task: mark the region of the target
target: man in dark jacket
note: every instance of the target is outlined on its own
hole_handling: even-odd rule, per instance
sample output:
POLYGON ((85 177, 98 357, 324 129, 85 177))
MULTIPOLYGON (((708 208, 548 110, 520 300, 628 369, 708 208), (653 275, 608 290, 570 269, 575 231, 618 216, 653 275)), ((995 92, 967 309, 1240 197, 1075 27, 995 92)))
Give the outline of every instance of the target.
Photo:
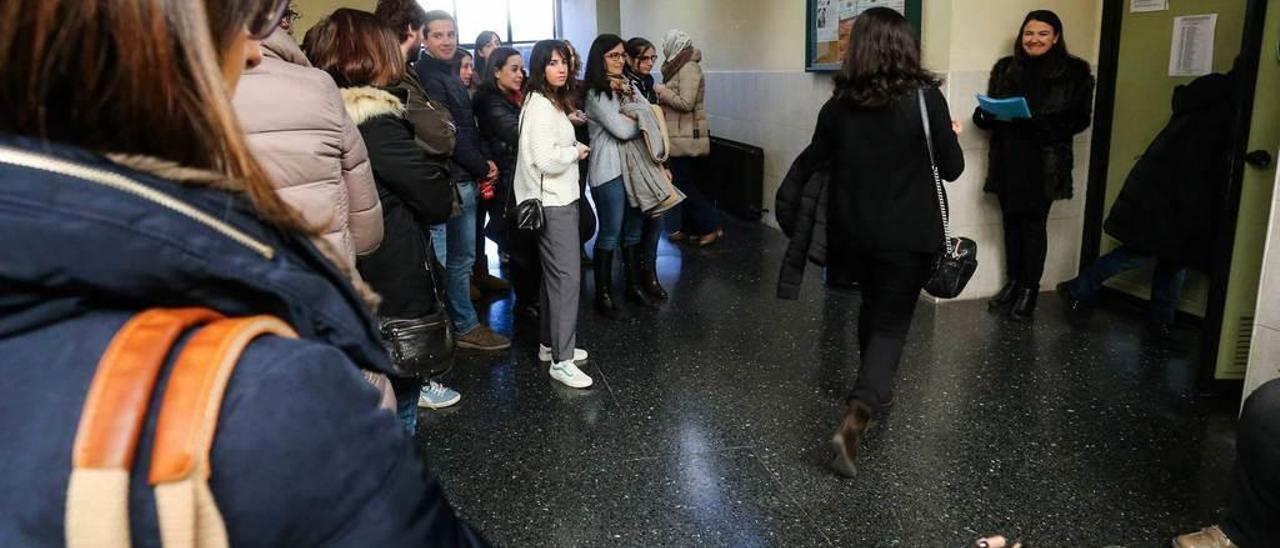
MULTIPOLYGON (((0 233, 7 235, 0 262, 0 448, 0 546, 57 546, 65 544, 63 509, 72 467, 73 443, 96 365, 119 328, 139 311, 154 307, 207 307, 229 316, 276 315, 295 329, 301 338, 261 337, 246 348, 227 386, 212 447, 210 484, 232 546, 451 546, 483 544, 455 514, 391 412, 378 408, 379 393, 362 378, 362 372, 394 372, 369 313, 342 274, 308 242, 264 224, 239 195, 216 189, 236 182, 183 184, 122 167, 85 150, 0 134, 0 212, 0 233)), ((159 546, 158 526, 148 473, 162 387, 152 396, 132 470, 129 518, 133 546, 159 546)), ((166 386, 169 363, 156 386, 166 386)))
POLYGON ((504 350, 510 347, 510 341, 481 324, 470 297, 470 280, 476 256, 477 181, 493 181, 499 176, 497 166, 486 157, 472 110, 468 92, 458 75, 449 67, 457 48, 456 21, 446 12, 437 10, 426 13, 424 42, 426 55, 419 59, 414 68, 428 95, 447 104, 457 129, 457 141, 452 160, 453 177, 461 199, 461 214, 449 220, 445 227, 432 227, 433 242, 446 248, 448 277, 447 290, 448 310, 457 334, 456 344, 461 348, 490 351, 504 350))
POLYGON ((1207 272, 1216 230, 1215 205, 1221 202, 1229 172, 1230 128, 1235 106, 1233 100, 1236 80, 1233 73, 1206 75, 1175 89, 1172 100, 1172 117, 1131 171, 1104 225, 1107 232, 1123 244, 1099 259, 1074 279, 1059 285, 1059 293, 1067 302, 1067 309, 1072 321, 1082 321, 1096 300, 1104 282, 1114 275, 1155 263, 1151 284, 1150 327, 1156 335, 1167 336, 1174 318, 1187 266, 1207 272))

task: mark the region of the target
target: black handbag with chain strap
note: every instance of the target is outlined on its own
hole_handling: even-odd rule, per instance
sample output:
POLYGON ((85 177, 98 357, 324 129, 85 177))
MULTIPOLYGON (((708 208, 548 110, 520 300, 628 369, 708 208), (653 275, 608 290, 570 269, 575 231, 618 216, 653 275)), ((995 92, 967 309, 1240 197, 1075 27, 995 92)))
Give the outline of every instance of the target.
POLYGON ((932 296, 945 299, 954 298, 961 293, 977 269, 977 245, 972 239, 952 235, 949 224, 949 210, 944 188, 936 163, 928 112, 922 88, 917 93, 925 136, 929 153, 931 169, 939 204, 944 232, 943 248, 935 259, 932 275, 923 289, 932 296))

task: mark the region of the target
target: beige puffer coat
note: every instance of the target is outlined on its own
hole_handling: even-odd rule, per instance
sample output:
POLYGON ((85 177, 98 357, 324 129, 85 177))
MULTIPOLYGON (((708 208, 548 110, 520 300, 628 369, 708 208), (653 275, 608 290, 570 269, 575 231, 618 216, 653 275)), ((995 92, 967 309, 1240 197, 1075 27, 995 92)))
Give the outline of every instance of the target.
POLYGON ((705 107, 705 79, 700 64, 702 53, 696 49, 690 61, 684 64, 673 78, 669 78, 665 84, 667 88, 659 96, 659 101, 663 109, 671 142, 670 157, 695 157, 708 155, 710 151, 709 132, 705 107))
POLYGON ((249 136, 250 147, 275 184, 284 200, 298 210, 306 221, 322 229, 326 240, 351 262, 353 273, 356 256, 368 254, 377 248, 383 238, 383 217, 365 146, 357 127, 348 116, 338 89, 329 74, 312 67, 292 38, 279 29, 262 43, 264 59, 261 65, 244 73, 236 90, 234 104, 242 125, 249 136))

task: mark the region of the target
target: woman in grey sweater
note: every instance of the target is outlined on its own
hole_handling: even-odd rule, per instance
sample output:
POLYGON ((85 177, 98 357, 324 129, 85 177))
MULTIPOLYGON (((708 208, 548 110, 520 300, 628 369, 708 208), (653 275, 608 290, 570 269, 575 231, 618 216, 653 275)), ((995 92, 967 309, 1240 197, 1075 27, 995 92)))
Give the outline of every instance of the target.
POLYGON ((625 267, 627 300, 648 307, 656 307, 656 302, 642 288, 640 271, 642 256, 641 242, 644 214, 629 203, 623 179, 624 166, 620 149, 623 143, 641 137, 637 119, 621 112, 624 105, 636 102, 647 102, 643 95, 624 75, 627 58, 624 40, 617 35, 605 34, 593 41, 587 60, 585 78, 588 89, 586 102, 590 139, 594 151, 589 161, 588 180, 599 218, 599 225, 594 254, 595 308, 607 317, 617 317, 618 309, 611 292, 613 258, 620 246, 625 267))

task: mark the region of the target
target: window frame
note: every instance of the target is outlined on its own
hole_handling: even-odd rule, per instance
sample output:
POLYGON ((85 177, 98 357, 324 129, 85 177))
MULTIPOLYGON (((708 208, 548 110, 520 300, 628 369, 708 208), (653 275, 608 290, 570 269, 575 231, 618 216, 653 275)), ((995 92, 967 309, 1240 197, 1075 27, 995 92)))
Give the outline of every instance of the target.
MULTIPOLYGON (((505 0, 507 8, 507 23, 506 28, 501 30, 493 29, 485 29, 499 32, 504 46, 515 47, 519 50, 519 46, 532 46, 538 40, 512 41, 513 29, 511 22, 512 3, 525 0, 505 0)), ((563 31, 561 0, 551 0, 553 12, 552 16, 553 26, 551 39, 560 39, 563 31)), ((446 10, 456 18, 458 13, 457 8, 459 3, 467 0, 448 0, 452 5, 452 9, 446 10)), ((475 43, 465 43, 460 41, 458 46, 473 52, 477 48, 475 43)), ((462 27, 460 21, 458 26, 462 27)))

